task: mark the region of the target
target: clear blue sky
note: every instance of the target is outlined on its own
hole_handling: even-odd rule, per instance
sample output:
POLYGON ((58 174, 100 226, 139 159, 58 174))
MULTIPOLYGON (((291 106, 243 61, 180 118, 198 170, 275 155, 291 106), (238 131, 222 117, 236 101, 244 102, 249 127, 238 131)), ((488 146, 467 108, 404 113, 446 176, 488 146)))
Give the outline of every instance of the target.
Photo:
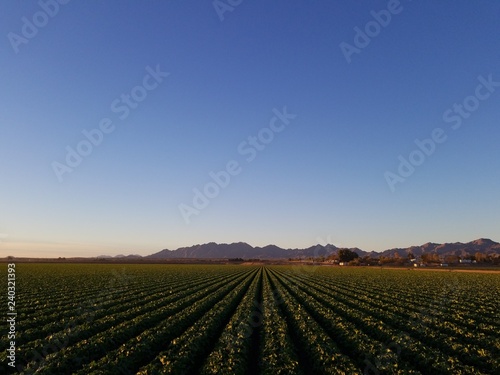
POLYGON ((257 247, 271 243, 284 247, 304 247, 323 242, 373 251, 432 242, 464 242, 483 237, 500 240, 500 84, 500 3, 496 1, 369 1, 232 1, 235 6, 209 1, 72 1, 56 6, 48 0, 45 7, 34 1, 0 3, 0 63, 0 255, 68 256, 131 253, 146 255, 159 250, 208 242, 245 241, 257 247), (234 174, 226 186, 215 191, 209 173, 224 170, 231 160, 234 174), (100 143, 89 150, 83 131, 89 132, 110 119, 100 143), (194 189, 203 191, 208 185, 208 207, 193 207, 194 189), (425 155, 414 141, 431 138, 439 127, 443 131, 425 155), (66 163, 68 149, 78 149, 86 154, 73 169, 66 163), (270 121, 285 108, 291 118, 285 121, 270 121), (401 157, 419 164, 413 170, 401 166, 401 157), (261 136, 253 145, 248 137, 261 136))

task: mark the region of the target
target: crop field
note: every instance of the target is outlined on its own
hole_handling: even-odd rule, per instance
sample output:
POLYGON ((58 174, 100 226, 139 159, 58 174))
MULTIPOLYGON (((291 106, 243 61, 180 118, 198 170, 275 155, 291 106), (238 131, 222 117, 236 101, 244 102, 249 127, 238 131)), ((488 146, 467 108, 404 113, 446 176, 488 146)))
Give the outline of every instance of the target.
MULTIPOLYGON (((376 268, 299 266, 188 265, 27 264, 16 264, 15 332, 3 323, 1 335, 0 373, 45 374, 392 374, 500 374, 500 274, 387 270, 376 268), (9 365, 8 352, 12 340, 15 345, 15 370, 9 365), (7 339, 10 332, 15 338, 7 339)), ((3 263, 0 274, 2 280, 7 281, 7 266, 3 263)), ((3 322, 7 316, 7 297, 2 304, 3 322)), ((7 296, 5 283, 3 295, 7 296)))

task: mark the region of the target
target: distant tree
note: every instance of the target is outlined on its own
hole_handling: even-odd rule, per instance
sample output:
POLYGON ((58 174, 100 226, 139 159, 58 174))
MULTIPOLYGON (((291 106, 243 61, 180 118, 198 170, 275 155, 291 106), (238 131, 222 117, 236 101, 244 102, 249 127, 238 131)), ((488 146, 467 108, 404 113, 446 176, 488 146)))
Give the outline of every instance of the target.
POLYGON ((340 262, 349 262, 359 257, 358 254, 348 249, 340 249, 338 252, 338 257, 340 262))
POLYGON ((359 257, 356 257, 356 258, 350 261, 349 260, 349 265, 355 266, 359 266, 360 265, 360 261, 359 257))
POLYGON ((444 259, 445 263, 454 264, 459 262, 459 257, 455 255, 446 255, 444 259))
POLYGON ((367 264, 376 264, 378 260, 371 257, 372 256, 366 255, 362 257, 361 262, 367 264))
POLYGON ((406 259, 402 257, 398 257, 400 258, 395 258, 395 263, 398 265, 404 265, 406 263, 406 259))
POLYGON ((475 255, 475 259, 478 263, 483 262, 485 262, 487 257, 486 256, 485 254, 478 252, 476 252, 475 255))
POLYGON ((326 258, 329 260, 338 260, 338 254, 331 254, 326 258))
POLYGON ((439 255, 436 253, 425 253, 423 254, 422 255, 422 261, 425 263, 439 263, 440 259, 439 260, 439 255))
POLYGON ((413 253, 411 252, 409 252, 407 256, 408 260, 416 259, 413 253))
POLYGON ((378 263, 380 265, 391 264, 395 262, 395 259, 393 257, 381 256, 380 257, 378 263))
POLYGON ((500 255, 498 254, 493 256, 492 257, 492 263, 496 265, 499 265, 500 263, 500 255))

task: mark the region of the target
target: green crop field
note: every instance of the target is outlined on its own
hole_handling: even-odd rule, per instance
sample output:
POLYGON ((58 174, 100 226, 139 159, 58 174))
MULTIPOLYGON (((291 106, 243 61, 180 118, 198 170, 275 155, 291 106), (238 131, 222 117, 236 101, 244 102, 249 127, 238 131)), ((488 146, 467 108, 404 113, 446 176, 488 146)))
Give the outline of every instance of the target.
MULTIPOLYGON (((12 372, 8 357, 10 342, 8 333, 14 333, 16 372, 29 374, 340 374, 500 374, 500 273, 471 273, 304 266, 172 265, 43 264, 18 264, 15 273, 15 332, 3 323, 1 335, 0 374, 12 372)), ((2 264, 0 275, 7 291, 7 264, 2 264)), ((6 321, 8 300, 5 296, 1 311, 6 321)))

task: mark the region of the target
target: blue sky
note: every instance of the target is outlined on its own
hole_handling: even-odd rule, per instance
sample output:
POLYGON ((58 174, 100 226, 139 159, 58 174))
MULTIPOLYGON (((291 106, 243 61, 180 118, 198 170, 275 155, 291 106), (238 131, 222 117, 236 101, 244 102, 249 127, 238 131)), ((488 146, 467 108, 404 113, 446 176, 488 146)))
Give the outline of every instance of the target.
POLYGON ((159 250, 208 242, 244 241, 259 247, 270 243, 292 248, 324 243, 375 250, 433 242, 464 242, 484 237, 500 241, 500 147, 500 98, 499 3, 495 1, 383 1, 361 2, 333 1, 179 1, 95 1, 59 3, 48 1, 2 2, 0 65, 0 254, 24 256, 84 256, 126 253, 150 254, 159 250), (225 170, 229 163, 238 170, 226 180, 216 185, 209 173, 225 170), (100 122, 110 122, 93 146, 82 132, 100 132, 100 122), (66 160, 68 150, 85 154, 71 167, 66 160), (427 154, 417 147, 416 140, 427 141, 427 154), (288 112, 289 119, 273 121, 277 113, 288 112), (206 196, 193 203, 198 191, 206 196))

